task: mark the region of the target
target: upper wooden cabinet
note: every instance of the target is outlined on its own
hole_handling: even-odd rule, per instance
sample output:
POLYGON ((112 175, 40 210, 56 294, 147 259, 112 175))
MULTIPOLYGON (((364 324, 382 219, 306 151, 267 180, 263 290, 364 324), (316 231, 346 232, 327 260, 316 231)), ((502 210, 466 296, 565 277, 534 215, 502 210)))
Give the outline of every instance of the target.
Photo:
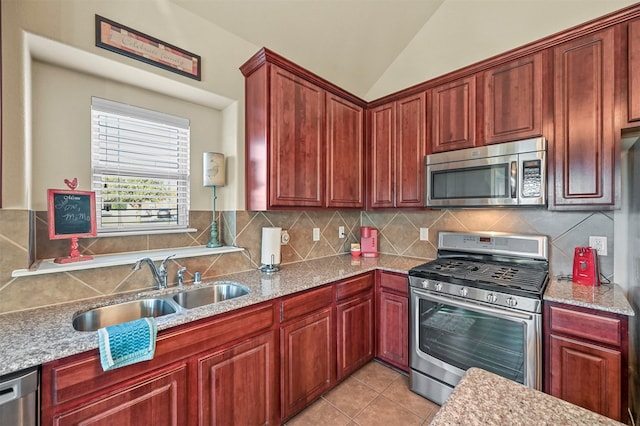
POLYGON ((270 87, 270 103, 271 117, 269 129, 271 145, 269 152, 269 205, 275 207, 294 207, 298 206, 321 207, 323 203, 322 193, 323 189, 323 164, 324 140, 323 124, 325 103, 323 90, 301 78, 276 66, 271 66, 270 87))
POLYGON ((240 68, 245 76, 246 176, 246 210, 255 210, 303 208, 364 208, 364 107, 366 103, 270 51, 262 49, 240 68))
POLYGON ((615 66, 616 60, 614 38, 615 27, 598 32, 558 45, 553 49, 554 61, 554 115, 555 137, 549 147, 551 152, 549 166, 550 173, 549 208, 554 209, 614 209, 619 202, 620 180, 620 135, 615 132, 615 66))
POLYGON ((364 112, 363 108, 355 104, 330 93, 326 93, 326 114, 327 120, 326 127, 327 155, 326 174, 326 206, 333 208, 352 207, 361 209, 364 205, 364 138, 363 134, 364 112))
POLYGON ((640 120, 640 75, 638 71, 640 68, 640 19, 632 20, 628 25, 628 121, 633 121, 640 120))
POLYGON ((409 207, 424 207, 424 158, 426 151, 425 129, 426 125, 426 96, 423 92, 371 109, 369 115, 369 137, 370 163, 369 207, 374 208, 409 207))
POLYGON ((472 75, 431 89, 431 106, 430 115, 431 131, 430 150, 434 153, 476 146, 476 76, 472 75))
POLYGON ((541 52, 528 57, 510 62, 483 72, 484 92, 484 144, 490 144, 504 142, 538 136, 542 135, 543 101, 543 56, 541 52))

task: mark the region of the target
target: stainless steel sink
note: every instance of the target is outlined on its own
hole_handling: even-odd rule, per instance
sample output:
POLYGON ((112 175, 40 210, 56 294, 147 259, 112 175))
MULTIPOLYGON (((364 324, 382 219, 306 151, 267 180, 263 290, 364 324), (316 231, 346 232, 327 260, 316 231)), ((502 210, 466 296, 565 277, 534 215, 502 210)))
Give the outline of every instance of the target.
POLYGON ((229 282, 220 282, 209 286, 181 292, 173 296, 173 300, 183 308, 190 309, 231 299, 245 295, 249 293, 249 289, 237 283, 229 282))
POLYGON ((118 324, 146 317, 157 317, 174 313, 178 310, 169 300, 156 298, 144 299, 127 302, 96 308, 74 315, 72 324, 75 330, 80 331, 94 331, 107 326, 118 324))

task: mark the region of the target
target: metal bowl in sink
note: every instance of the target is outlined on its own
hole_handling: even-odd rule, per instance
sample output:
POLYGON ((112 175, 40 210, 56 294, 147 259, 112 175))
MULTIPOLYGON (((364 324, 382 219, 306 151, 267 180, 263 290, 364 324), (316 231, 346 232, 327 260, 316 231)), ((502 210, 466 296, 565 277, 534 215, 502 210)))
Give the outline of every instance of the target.
POLYGON ((184 291, 173 296, 173 300, 183 308, 190 309, 231 299, 245 295, 249 293, 249 289, 239 284, 231 282, 220 282, 213 285, 192 290, 184 291))
POLYGON ((123 323, 146 317, 157 317, 170 314, 176 312, 176 308, 170 301, 162 299, 141 299, 92 309, 88 311, 74 315, 72 324, 75 330, 80 331, 94 331, 107 326, 123 323))

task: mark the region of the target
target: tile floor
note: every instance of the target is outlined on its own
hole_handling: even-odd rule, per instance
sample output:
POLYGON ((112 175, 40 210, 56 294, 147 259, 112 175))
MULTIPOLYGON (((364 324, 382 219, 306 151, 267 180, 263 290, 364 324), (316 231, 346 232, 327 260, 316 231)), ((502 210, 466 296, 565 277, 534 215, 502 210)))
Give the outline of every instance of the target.
POLYGON ((356 372, 335 388, 323 396, 309 407, 287 422, 286 426, 309 426, 320 425, 343 426, 380 426, 428 425, 440 407, 436 404, 414 393, 409 390, 409 381, 407 377, 373 360, 356 372))

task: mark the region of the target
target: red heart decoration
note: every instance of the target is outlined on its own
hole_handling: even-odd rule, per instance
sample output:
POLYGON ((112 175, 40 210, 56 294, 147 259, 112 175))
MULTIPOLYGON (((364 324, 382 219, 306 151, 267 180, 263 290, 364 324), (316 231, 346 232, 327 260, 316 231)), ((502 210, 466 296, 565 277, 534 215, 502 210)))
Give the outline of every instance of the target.
POLYGON ((78 182, 77 177, 70 181, 65 178, 64 181, 65 183, 71 190, 75 190, 78 184, 78 182))

